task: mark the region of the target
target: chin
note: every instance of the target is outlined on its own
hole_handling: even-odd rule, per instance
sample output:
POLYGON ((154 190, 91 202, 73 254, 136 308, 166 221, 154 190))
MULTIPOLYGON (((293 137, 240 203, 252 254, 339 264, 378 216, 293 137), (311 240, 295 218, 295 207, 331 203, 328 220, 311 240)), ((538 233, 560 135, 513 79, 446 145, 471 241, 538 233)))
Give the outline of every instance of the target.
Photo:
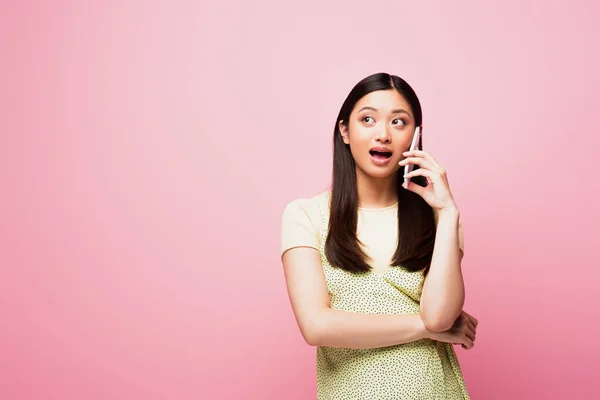
POLYGON ((372 166, 366 170, 365 173, 370 177, 376 179, 387 179, 396 176, 396 175, 398 171, 399 170, 388 167, 389 168, 373 167, 372 166))

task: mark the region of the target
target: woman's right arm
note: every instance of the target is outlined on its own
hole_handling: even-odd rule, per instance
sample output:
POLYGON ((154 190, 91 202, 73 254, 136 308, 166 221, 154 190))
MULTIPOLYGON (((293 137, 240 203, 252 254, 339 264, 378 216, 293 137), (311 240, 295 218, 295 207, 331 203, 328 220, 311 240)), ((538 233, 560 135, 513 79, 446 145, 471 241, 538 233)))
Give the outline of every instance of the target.
POLYGON ((329 297, 318 250, 310 247, 295 247, 288 250, 283 254, 282 259, 288 293, 295 317, 303 337, 310 346, 320 346, 362 349, 385 347, 410 342, 429 337, 433 333, 426 329, 419 314, 365 314, 341 311, 332 309, 330 304, 329 297))

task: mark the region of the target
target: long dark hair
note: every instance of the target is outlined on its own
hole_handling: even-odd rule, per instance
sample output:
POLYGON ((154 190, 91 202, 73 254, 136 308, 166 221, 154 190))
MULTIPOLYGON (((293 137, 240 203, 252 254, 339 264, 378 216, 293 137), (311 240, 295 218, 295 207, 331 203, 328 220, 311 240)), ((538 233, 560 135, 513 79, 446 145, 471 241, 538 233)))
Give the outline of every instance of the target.
MULTIPOLYGON (((400 93, 411 106, 415 121, 415 126, 422 126, 422 111, 418 97, 409 84, 398 76, 382 73, 376 73, 365 78, 356 84, 345 100, 336 119, 333 137, 333 171, 330 210, 329 227, 325 245, 325 255, 332 266, 356 273, 365 273, 371 269, 357 236, 358 210, 358 196, 355 163, 349 147, 343 140, 339 128, 340 121, 347 125, 352 111, 358 101, 367 94, 374 91, 394 89, 400 93)), ((402 187, 403 178, 402 173, 397 173, 398 215, 398 245, 392 260, 391 266, 401 266, 411 271, 418 271, 426 268, 426 274, 432 258, 436 229, 433 210, 420 196, 402 187)), ((418 176, 410 180, 422 186, 426 186, 426 178, 418 176)), ((418 146, 422 151, 422 139, 418 146)))

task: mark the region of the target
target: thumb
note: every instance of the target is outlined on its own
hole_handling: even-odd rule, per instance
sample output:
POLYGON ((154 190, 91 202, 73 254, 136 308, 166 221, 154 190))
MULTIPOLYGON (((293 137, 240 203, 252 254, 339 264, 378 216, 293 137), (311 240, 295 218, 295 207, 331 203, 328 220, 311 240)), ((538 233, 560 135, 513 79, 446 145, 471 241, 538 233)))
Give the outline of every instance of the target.
POLYGON ((407 190, 409 190, 421 196, 423 196, 424 191, 426 188, 409 181, 407 186, 407 190))

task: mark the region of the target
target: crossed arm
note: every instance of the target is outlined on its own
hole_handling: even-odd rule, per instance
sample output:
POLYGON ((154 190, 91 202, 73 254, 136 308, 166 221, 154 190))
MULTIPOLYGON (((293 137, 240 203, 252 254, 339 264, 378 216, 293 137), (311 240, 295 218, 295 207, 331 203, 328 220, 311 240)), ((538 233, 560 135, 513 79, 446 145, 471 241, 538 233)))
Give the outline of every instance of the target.
MULTIPOLYGON (((295 317, 303 337, 308 344, 315 346, 354 348, 377 348, 405 343, 427 338, 440 340, 443 332, 448 331, 455 323, 461 314, 464 301, 464 287, 461 269, 462 252, 459 245, 460 236, 458 212, 444 212, 436 216, 437 224, 436 240, 430 270, 425 280, 422 292, 420 314, 369 314, 348 312, 332 309, 318 250, 312 247, 294 247, 284 252, 282 259, 288 293, 295 317)), ((472 334, 477 323, 475 319, 469 316, 472 334)), ((456 343, 461 342, 457 336, 456 343)))

